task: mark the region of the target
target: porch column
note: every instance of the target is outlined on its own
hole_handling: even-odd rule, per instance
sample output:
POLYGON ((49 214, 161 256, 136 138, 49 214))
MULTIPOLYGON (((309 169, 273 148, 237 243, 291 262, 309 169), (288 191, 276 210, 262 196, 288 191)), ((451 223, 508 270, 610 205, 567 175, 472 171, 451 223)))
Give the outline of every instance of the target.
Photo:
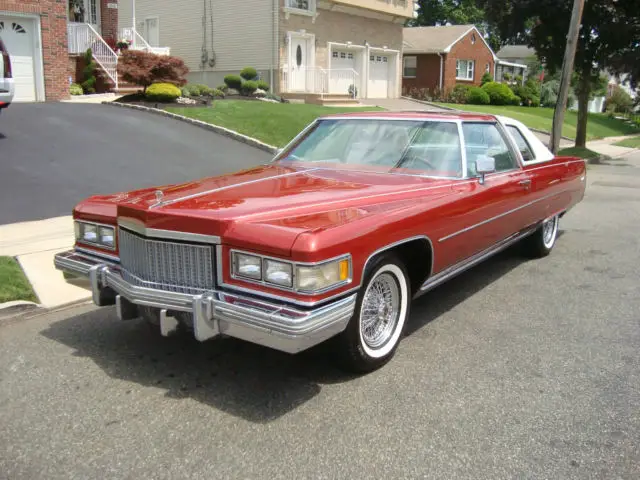
POLYGON ((118 0, 100 0, 99 4, 101 9, 101 35, 109 44, 111 40, 115 43, 118 39, 118 0))

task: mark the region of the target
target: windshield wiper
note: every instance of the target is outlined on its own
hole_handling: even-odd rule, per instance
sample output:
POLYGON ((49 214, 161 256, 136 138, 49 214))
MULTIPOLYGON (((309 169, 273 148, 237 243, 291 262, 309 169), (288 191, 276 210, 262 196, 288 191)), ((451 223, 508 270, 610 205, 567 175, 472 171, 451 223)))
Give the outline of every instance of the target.
POLYGON ((425 121, 418 127, 403 150, 401 154, 400 158, 396 164, 389 171, 400 168, 402 164, 406 161, 405 157, 408 152, 412 146, 416 138, 421 131, 429 122, 425 121))

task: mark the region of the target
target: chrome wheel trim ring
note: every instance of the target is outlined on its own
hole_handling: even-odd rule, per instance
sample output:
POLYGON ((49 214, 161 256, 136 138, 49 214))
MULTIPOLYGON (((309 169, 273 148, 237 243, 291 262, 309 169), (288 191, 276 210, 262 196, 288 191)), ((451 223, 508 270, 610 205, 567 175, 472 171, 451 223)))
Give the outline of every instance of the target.
POLYGON ((393 264, 389 264, 380 268, 371 279, 364 293, 360 308, 358 327, 361 347, 367 355, 373 358, 379 358, 383 357, 393 350, 398 341, 404 325, 408 303, 408 285, 403 272, 399 267, 393 264))
POLYGON ((542 228, 542 238, 544 246, 549 249, 554 245, 557 234, 559 220, 558 216, 554 216, 543 223, 542 228))

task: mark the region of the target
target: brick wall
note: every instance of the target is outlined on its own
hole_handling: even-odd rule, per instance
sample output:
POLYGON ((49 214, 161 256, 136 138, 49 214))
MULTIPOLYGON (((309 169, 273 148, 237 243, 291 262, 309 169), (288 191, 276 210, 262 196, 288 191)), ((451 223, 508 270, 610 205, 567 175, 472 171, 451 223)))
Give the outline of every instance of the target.
POLYGON ((451 52, 447 54, 444 63, 444 91, 450 91, 457 83, 471 85, 480 85, 482 77, 486 70, 486 65, 489 64, 489 71, 493 76, 494 68, 494 62, 491 50, 487 46, 483 41, 479 33, 472 31, 452 47, 451 52), (456 60, 474 60, 475 64, 473 81, 456 79, 456 60), (475 43, 473 43, 472 37, 475 33, 475 43))
MULTIPOLYGON (((408 90, 412 88, 427 88, 432 94, 437 87, 439 87, 440 75, 440 57, 436 54, 424 54, 420 55, 415 55, 417 57, 416 70, 416 78, 403 78, 402 81, 403 90, 408 90)), ((408 56, 414 56, 412 55, 405 55, 408 56)))
POLYGON ((68 79, 70 73, 69 68, 67 41, 67 2, 58 0, 0 0, 0 12, 9 13, 13 12, 39 15, 40 19, 42 36, 41 41, 44 72, 45 96, 47 100, 59 100, 69 97, 68 90, 69 86, 68 79))
POLYGON ((108 8, 106 4, 117 4, 118 0, 100 0, 101 16, 101 34, 107 43, 111 44, 110 40, 117 41, 118 39, 118 8, 108 8))

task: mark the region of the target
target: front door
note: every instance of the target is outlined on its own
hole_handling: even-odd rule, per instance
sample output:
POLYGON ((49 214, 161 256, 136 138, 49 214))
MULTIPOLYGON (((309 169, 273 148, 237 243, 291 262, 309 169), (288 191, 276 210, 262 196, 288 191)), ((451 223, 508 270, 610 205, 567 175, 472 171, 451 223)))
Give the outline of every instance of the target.
POLYGON ((308 38, 295 37, 291 37, 291 44, 289 61, 290 91, 311 91, 312 81, 309 60, 310 42, 308 38))
POLYGON ((69 9, 68 18, 71 23, 89 23, 99 34, 101 30, 100 8, 100 4, 99 0, 68 0, 69 9))
POLYGON ((145 38, 151 47, 159 47, 159 22, 158 17, 150 17, 145 19, 145 38))

